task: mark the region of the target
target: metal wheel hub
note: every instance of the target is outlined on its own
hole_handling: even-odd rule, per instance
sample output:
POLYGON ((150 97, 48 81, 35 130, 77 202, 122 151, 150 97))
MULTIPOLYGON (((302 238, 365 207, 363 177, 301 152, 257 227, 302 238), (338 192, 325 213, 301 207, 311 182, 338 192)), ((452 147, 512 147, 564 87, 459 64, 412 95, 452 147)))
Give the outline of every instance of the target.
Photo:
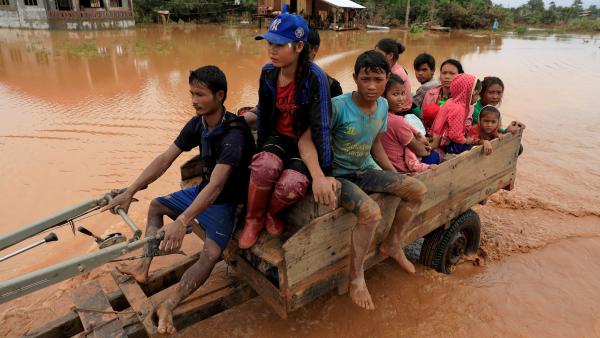
POLYGON ((461 258, 466 253, 468 240, 468 235, 463 231, 459 231, 452 240, 449 246, 448 257, 448 265, 451 266, 456 265, 461 258))

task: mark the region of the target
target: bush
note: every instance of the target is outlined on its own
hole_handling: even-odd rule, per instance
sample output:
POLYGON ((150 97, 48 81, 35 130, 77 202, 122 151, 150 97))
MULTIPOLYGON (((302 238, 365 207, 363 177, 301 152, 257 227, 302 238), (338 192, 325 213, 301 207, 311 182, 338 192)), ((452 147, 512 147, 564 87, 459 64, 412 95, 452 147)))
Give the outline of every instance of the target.
POLYGON ((412 33, 422 33, 426 31, 421 27, 415 25, 411 25, 409 29, 409 32, 412 33))
POLYGON ((600 32, 600 19, 580 18, 568 22, 566 29, 569 31, 577 31, 596 32, 600 32))
POLYGON ((526 33, 527 32, 527 28, 525 27, 517 27, 515 30, 515 31, 518 35, 522 35, 526 33))

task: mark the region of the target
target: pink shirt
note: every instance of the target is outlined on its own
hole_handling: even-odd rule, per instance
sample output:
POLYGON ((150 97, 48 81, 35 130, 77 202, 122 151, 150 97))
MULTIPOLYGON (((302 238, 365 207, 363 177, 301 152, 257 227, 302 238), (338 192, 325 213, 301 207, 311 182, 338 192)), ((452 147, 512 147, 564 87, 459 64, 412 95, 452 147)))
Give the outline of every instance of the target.
POLYGON ((422 108, 429 105, 438 105, 438 99, 440 95, 442 89, 441 85, 428 90, 425 94, 421 105, 422 108))
POLYGON ((452 142, 460 144, 464 144, 466 139, 464 135, 469 131, 472 121, 473 106, 470 106, 471 95, 477 79, 472 75, 464 73, 456 76, 451 83, 450 90, 452 97, 446 101, 435 118, 432 128, 432 135, 441 137, 440 146, 444 146, 452 142))
POLYGON ((405 85, 405 103, 403 109, 400 111, 402 112, 410 110, 412 107, 412 98, 411 89, 409 81, 407 72, 400 66, 398 64, 394 64, 391 69, 391 72, 395 74, 401 78, 404 81, 405 85))
POLYGON ((405 152, 405 163, 407 168, 407 172, 422 172, 427 170, 430 166, 429 164, 422 163, 421 160, 417 157, 415 153, 411 151, 408 147, 406 147, 405 152))
POLYGON ((388 158, 396 169, 401 172, 409 172, 404 158, 405 156, 406 147, 411 141, 417 131, 401 116, 388 113, 388 122, 387 131, 381 136, 381 141, 388 158))

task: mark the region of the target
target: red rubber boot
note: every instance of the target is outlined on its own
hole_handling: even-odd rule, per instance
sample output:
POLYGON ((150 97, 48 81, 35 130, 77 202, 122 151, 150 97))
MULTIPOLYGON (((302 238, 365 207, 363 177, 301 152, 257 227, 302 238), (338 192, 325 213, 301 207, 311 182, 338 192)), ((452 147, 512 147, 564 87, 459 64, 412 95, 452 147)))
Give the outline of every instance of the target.
POLYGON ((239 242, 240 249, 247 249, 253 246, 256 242, 265 222, 265 215, 271 194, 276 181, 280 176, 283 165, 282 160, 274 154, 267 152, 262 152, 255 155, 250 166, 251 172, 248 189, 248 193, 247 212, 245 221, 245 225, 240 235, 239 242))
POLYGON ((260 233, 264 227, 265 219, 264 215, 271 195, 271 188, 266 189, 257 187, 251 179, 248 189, 248 198, 247 213, 245 221, 245 225, 241 233, 239 240, 239 247, 243 249, 247 249, 253 246, 257 240, 260 233))
POLYGON ((295 170, 288 169, 284 170, 279 180, 275 186, 275 190, 270 201, 266 217, 266 231, 272 236, 279 236, 283 233, 285 226, 284 222, 276 216, 278 213, 294 204, 305 195, 309 181, 305 175, 295 170))

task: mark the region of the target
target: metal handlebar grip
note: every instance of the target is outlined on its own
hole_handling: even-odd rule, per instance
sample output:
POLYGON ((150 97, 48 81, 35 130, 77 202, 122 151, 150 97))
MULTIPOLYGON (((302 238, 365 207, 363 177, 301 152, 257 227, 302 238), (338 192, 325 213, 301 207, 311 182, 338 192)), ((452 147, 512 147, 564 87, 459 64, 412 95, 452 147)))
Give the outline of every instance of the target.
MULTIPOLYGON (((121 217, 134 233, 134 234, 133 238, 129 241, 134 241, 139 239, 141 237, 142 233, 142 232, 136 225, 129 217, 127 213, 122 208, 118 207, 114 209, 117 214, 121 216, 121 217)), ((114 197, 110 194, 106 194, 105 197, 107 204, 111 202, 113 198, 114 197)))

